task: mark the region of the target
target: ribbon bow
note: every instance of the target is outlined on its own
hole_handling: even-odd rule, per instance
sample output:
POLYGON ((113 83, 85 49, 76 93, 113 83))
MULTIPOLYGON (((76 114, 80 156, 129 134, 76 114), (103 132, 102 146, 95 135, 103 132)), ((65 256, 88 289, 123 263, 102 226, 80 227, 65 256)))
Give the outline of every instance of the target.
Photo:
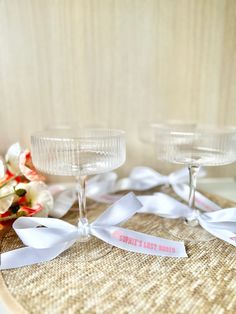
MULTIPOLYGON (((181 184, 188 181, 189 172, 187 168, 183 168, 174 172, 167 176, 163 175, 148 167, 135 167, 127 178, 123 178, 117 181, 117 173, 111 172, 95 176, 88 180, 87 187, 87 196, 92 199, 98 202, 108 203, 112 203, 120 198, 123 195, 115 195, 109 194, 124 190, 129 190, 144 191, 163 184, 170 184, 178 195, 184 199, 188 198, 189 192, 185 189, 183 190, 180 185, 181 184), (179 188, 175 186, 179 183, 179 188)), ((54 185, 50 186, 50 190, 54 196, 54 207, 49 216, 60 218, 66 214, 72 206, 76 199, 74 183, 68 189, 68 185, 54 185)), ((203 176, 205 173, 202 169, 198 175, 203 176)))
POLYGON ((138 198, 143 205, 143 206, 139 212, 144 213, 152 213, 158 215, 162 217, 175 219, 180 218, 185 218, 189 220, 197 220, 201 227, 216 237, 231 244, 236 247, 236 208, 228 208, 219 210, 219 206, 214 203, 215 202, 210 201, 211 208, 209 206, 208 199, 199 193, 197 194, 200 199, 202 208, 206 211, 212 210, 209 212, 201 212, 198 210, 194 210, 186 205, 167 195, 162 193, 155 193, 154 195, 146 196, 139 196, 138 198))
POLYGON ((19 237, 26 246, 18 249, 1 254, 1 265, 0 269, 6 269, 15 268, 51 260, 72 246, 85 232, 100 239, 109 244, 128 251, 158 256, 181 257, 187 257, 183 242, 172 241, 119 227, 120 224, 126 221, 134 215, 142 206, 140 202, 132 192, 123 197, 109 208, 92 223, 86 226, 86 230, 80 227, 77 227, 59 219, 53 218, 19 217, 14 223, 13 227, 19 237))
POLYGON ((115 186, 115 191, 124 190, 137 190, 142 191, 147 190, 160 185, 167 184, 173 185, 179 183, 177 184, 183 183, 188 181, 189 174, 187 168, 183 168, 174 172, 167 176, 163 175, 159 173, 153 169, 148 167, 135 167, 130 173, 129 177, 118 180, 115 186))
MULTIPOLYGON (((188 182, 189 178, 189 172, 187 167, 183 168, 176 171, 172 173, 167 176, 163 175, 148 167, 135 167, 131 172, 129 177, 118 180, 114 185, 115 191, 124 190, 129 190, 144 191, 155 187, 161 185, 171 185, 175 193, 184 200, 188 202, 189 196, 189 186, 183 183, 188 182)), ((195 206, 200 209, 203 209, 201 202, 202 195, 196 191, 195 194, 195 206)), ((205 197, 204 198, 204 202, 209 204, 207 205, 212 208, 212 202, 205 197)), ((198 175, 201 177, 205 175, 205 171, 201 168, 198 175)), ((213 203, 213 206, 216 207, 217 205, 213 203)), ((119 197, 117 194, 115 197, 119 197)), ((220 209, 220 207, 217 208, 220 209)))

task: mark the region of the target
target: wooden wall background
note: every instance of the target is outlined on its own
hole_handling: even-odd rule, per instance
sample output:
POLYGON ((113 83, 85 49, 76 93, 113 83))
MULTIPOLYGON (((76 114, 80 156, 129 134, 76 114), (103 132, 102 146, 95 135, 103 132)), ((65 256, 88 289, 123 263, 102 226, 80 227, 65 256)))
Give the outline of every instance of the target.
MULTIPOLYGON (((127 162, 122 171, 126 173, 131 166, 143 164, 151 166, 163 171, 169 171, 173 166, 157 163, 152 148, 141 143, 137 134, 137 125, 143 121, 155 121, 162 118, 192 120, 208 123, 236 125, 236 0, 0 0, 0 151, 4 152, 11 142, 19 140, 24 144, 29 144, 29 137, 32 132, 54 124, 59 125, 71 124, 91 126, 97 125, 124 128, 127 132, 128 151, 127 162)), ((210 175, 225 176, 236 175, 236 165, 211 169, 210 175)))

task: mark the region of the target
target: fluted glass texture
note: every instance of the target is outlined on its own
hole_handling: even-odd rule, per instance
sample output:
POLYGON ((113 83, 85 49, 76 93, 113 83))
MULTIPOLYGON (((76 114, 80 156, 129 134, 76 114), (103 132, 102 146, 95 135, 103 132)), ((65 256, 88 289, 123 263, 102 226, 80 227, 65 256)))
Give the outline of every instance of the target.
POLYGON ((174 163, 201 166, 201 165, 208 166, 218 166, 233 163, 236 159, 236 132, 235 128, 226 128, 200 127, 196 125, 189 126, 183 125, 179 125, 178 128, 174 128, 167 125, 160 126, 155 128, 156 146, 157 158, 174 163))
POLYGON ((55 175, 78 176, 91 175, 106 172, 117 168, 125 162, 126 155, 125 136, 124 132, 120 130, 108 129, 56 129, 54 130, 39 132, 31 136, 31 146, 33 162, 36 167, 41 171, 46 173, 55 175))

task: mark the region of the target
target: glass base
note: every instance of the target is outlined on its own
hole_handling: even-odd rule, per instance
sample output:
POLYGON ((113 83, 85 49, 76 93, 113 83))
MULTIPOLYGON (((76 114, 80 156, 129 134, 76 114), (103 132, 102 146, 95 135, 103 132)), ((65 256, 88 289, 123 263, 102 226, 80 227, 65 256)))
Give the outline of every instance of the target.
POLYGON ((77 241, 82 243, 87 242, 90 240, 91 240, 91 236, 89 235, 85 236, 87 237, 80 237, 77 241))
POLYGON ((215 237, 202 228, 199 224, 189 223, 182 219, 164 219, 163 217, 163 227, 167 233, 179 240, 186 242, 196 243, 203 242, 207 242, 212 240, 216 238, 215 237))
POLYGON ((75 260, 78 267, 82 267, 86 266, 86 263, 90 262, 95 261, 106 256, 107 255, 112 251, 113 247, 113 246, 110 245, 96 238, 97 237, 90 236, 90 237, 83 240, 84 241, 77 240, 79 241, 75 242, 73 246, 66 251, 62 253, 59 257, 60 258, 74 264, 75 260))
POLYGON ((74 245, 77 246, 78 252, 81 259, 81 255, 82 255, 82 259, 87 262, 94 261, 104 257, 109 254, 112 250, 113 248, 114 247, 92 236, 90 236, 86 239, 82 240, 83 241, 78 240, 74 245))

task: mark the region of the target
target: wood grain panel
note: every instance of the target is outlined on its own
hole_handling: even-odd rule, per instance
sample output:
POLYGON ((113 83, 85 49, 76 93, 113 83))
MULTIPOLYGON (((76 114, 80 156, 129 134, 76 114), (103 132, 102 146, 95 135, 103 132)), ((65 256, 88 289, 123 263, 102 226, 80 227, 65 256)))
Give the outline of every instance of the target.
MULTIPOLYGON (((92 126, 98 125, 123 128, 127 131, 128 153, 127 162, 122 171, 126 173, 131 166, 145 164, 167 171, 174 168, 170 165, 157 163, 152 148, 141 143, 137 134, 137 127, 143 121, 155 121, 161 119, 173 119, 196 120, 204 123, 225 124, 236 124, 236 0, 230 0, 0 0, 0 7, 0 137, 1 143, 0 150, 4 151, 10 143, 19 140, 25 144, 29 144, 29 136, 34 131, 52 125, 70 124, 92 126)), ((236 175, 236 165, 211 169, 211 175, 236 175)))

